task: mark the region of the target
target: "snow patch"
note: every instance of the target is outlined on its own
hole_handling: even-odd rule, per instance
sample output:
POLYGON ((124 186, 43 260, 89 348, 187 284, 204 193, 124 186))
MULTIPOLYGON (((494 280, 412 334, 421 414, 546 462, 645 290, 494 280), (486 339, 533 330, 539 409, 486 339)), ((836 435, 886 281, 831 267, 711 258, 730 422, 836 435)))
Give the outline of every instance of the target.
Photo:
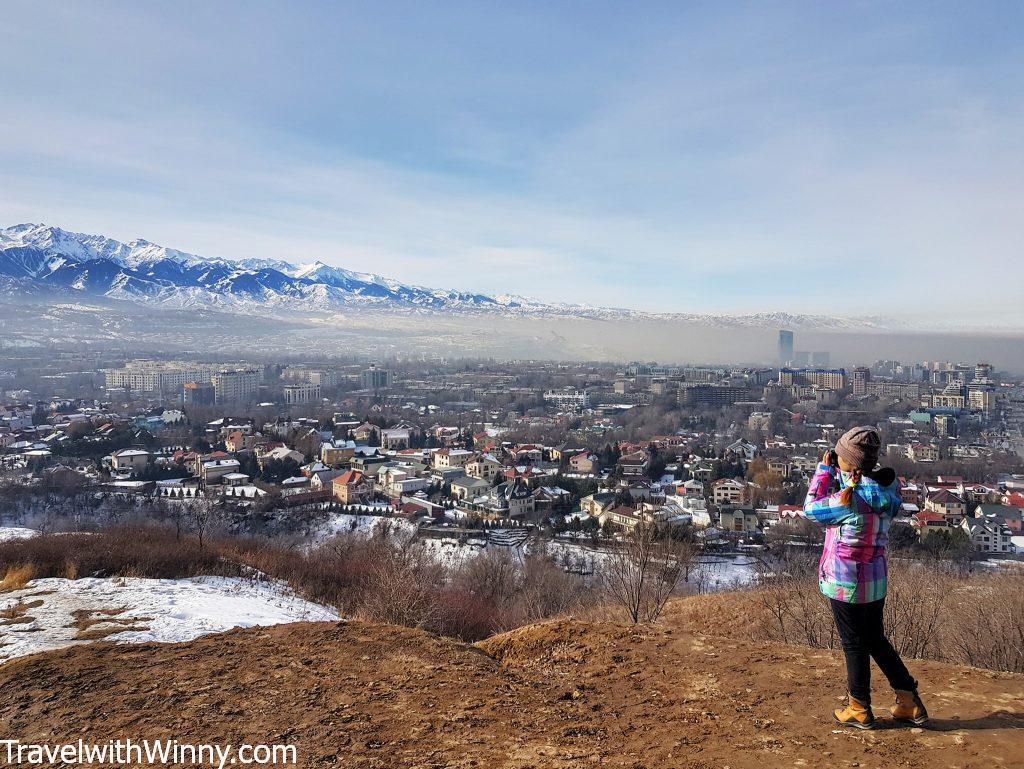
POLYGON ((306 601, 281 584, 222 577, 201 577, 182 579, 114 578, 34 579, 25 588, 4 594, 0 600, 0 647, 0 661, 102 639, 122 643, 168 643, 189 641, 200 636, 240 627, 266 626, 301 621, 337 621, 340 616, 331 608, 306 601), (81 639, 75 621, 82 616, 90 620, 89 626, 80 630, 94 638, 81 639))
POLYGON ((22 527, 0 527, 0 542, 23 540, 37 536, 40 533, 34 529, 22 527))

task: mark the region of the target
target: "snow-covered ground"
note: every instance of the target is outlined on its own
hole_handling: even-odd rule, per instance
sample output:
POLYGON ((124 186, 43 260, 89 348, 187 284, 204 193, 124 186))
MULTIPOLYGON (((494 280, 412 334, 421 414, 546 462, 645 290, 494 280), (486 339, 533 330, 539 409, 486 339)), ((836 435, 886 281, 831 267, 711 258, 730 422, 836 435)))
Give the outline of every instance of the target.
POLYGON ((26 539, 39 535, 38 531, 34 529, 22 527, 0 527, 0 542, 5 542, 9 541, 26 539))
MULTIPOLYGON (((448 568, 455 569, 463 565, 473 558, 484 553, 487 549, 484 536, 482 531, 480 537, 471 539, 466 542, 460 542, 453 538, 424 538, 419 540, 420 544, 438 561, 448 568)), ((521 553, 518 549, 513 549, 517 556, 521 553)))
POLYGON ((171 580, 115 577, 71 580, 56 578, 32 580, 24 588, 0 595, 0 660, 102 639, 124 643, 179 642, 237 627, 265 626, 298 621, 326 621, 340 619, 335 610, 302 599, 280 584, 235 578, 203 577, 171 580))
MULTIPOLYGON (((698 576, 706 589, 721 590, 745 586, 753 583, 756 576, 756 568, 753 559, 740 555, 711 555, 701 557, 695 567, 691 582, 696 582, 698 576)), ((436 538, 419 540, 436 558, 449 567, 458 567, 476 556, 497 550, 506 550, 519 557, 526 555, 530 548, 504 547, 486 542, 485 532, 480 532, 480 536, 463 543, 454 539, 436 538)), ((611 555, 610 551, 593 549, 583 543, 557 539, 543 543, 546 554, 554 558, 556 563, 571 572, 588 575, 600 572, 611 555)))
POLYGON ((410 535, 416 532, 416 525, 405 518, 376 515, 333 514, 319 529, 313 538, 313 544, 319 544, 338 534, 356 533, 368 536, 386 529, 396 534, 410 535))
POLYGON ((746 556, 740 555, 719 555, 715 556, 705 556, 699 559, 697 570, 706 581, 707 588, 713 590, 724 590, 752 585, 757 577, 757 569, 754 560, 746 556))
MULTIPOLYGON (((700 557, 693 571, 695 576, 691 576, 691 582, 697 582, 698 576, 708 590, 721 590, 745 586, 754 583, 756 575, 756 568, 753 559, 745 556, 729 555, 708 555, 700 557)), ((547 552, 554 557, 557 563, 572 571, 588 574, 600 571, 604 563, 612 555, 607 551, 595 550, 579 543, 559 539, 547 543, 547 552)))

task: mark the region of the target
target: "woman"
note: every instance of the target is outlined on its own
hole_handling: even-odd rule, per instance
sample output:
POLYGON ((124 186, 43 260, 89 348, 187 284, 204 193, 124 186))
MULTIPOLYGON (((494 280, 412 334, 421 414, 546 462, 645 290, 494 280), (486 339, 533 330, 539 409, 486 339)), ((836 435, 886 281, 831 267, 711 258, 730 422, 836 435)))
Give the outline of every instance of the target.
POLYGON ((806 516, 826 526, 826 537, 819 567, 819 588, 830 602, 845 654, 848 680, 848 706, 833 713, 836 721, 842 725, 865 729, 875 728, 875 721, 870 704, 870 661, 872 657, 896 692, 896 704, 890 709, 894 719, 902 723, 923 724, 929 718, 917 690, 917 684, 883 632, 883 612, 887 581, 886 547, 890 523, 901 509, 902 501, 894 470, 876 469, 881 439, 872 427, 854 427, 841 437, 834 450, 825 453, 810 484, 804 510, 806 516))

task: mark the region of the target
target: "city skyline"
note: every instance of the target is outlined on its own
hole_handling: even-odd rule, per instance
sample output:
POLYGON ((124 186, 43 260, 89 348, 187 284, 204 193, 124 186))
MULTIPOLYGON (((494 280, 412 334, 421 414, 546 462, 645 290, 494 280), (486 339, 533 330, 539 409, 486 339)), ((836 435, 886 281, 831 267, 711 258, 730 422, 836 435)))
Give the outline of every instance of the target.
POLYGON ((1011 31, 1020 6, 996 3, 1000 12, 973 14, 952 4, 818 6, 786 3, 769 10, 750 4, 723 8, 653 4, 636 14, 608 4, 551 8, 528 3, 505 11, 452 2, 426 12, 414 6, 306 5, 298 13, 230 4, 184 11, 113 3, 86 7, 13 3, 0 81, 15 108, 5 114, 1 203, 6 223, 37 221, 128 240, 139 236, 199 254, 313 261, 384 274, 415 284, 654 311, 743 312, 774 310, 864 314, 862 293, 845 287, 871 282, 870 314, 935 317, 948 315, 936 302, 907 302, 909 286, 921 297, 986 276, 985 301, 969 311, 972 324, 1013 323, 1020 314, 1012 296, 1022 277, 1014 246, 1024 232, 1011 202, 1021 195, 1021 100, 1013 85, 1024 51, 1011 31), (43 42, 56 54, 36 55, 43 42))

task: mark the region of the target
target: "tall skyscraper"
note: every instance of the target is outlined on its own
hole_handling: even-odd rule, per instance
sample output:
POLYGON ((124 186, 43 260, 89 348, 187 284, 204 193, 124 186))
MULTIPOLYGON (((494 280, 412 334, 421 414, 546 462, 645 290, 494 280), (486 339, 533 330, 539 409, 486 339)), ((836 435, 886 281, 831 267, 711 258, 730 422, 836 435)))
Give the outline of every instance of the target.
POLYGON ((794 349, 794 335, 792 331, 786 330, 780 330, 778 337, 778 356, 780 365, 784 365, 792 361, 794 349))

